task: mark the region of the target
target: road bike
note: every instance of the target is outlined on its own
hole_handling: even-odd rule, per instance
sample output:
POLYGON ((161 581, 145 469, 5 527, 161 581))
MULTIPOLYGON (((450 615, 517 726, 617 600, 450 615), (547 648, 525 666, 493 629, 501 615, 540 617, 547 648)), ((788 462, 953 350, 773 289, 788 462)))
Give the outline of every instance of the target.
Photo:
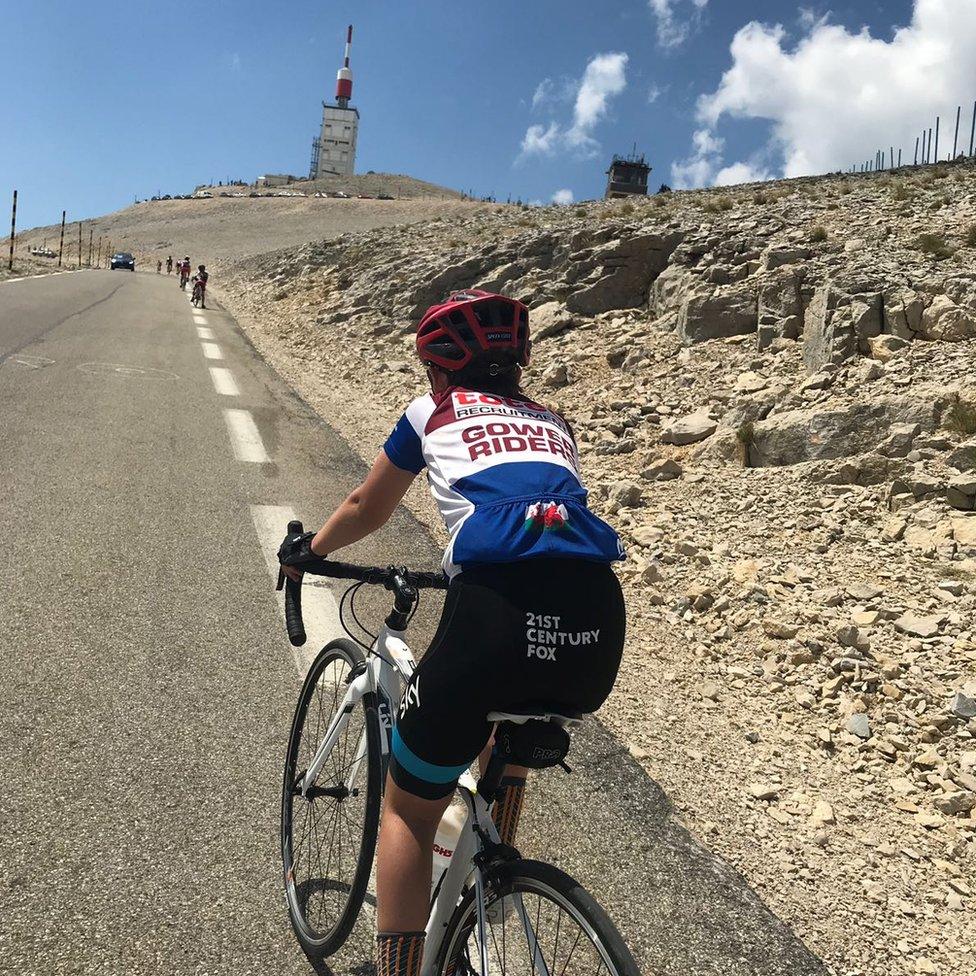
POLYGON ((199 278, 194 279, 191 301, 191 304, 195 306, 205 308, 205 284, 203 280, 199 278))
MULTIPOLYGON (((403 637, 419 604, 421 589, 446 589, 444 574, 352 565, 323 559, 304 572, 353 582, 340 601, 340 619, 349 637, 333 640, 318 653, 305 678, 292 722, 283 777, 281 820, 281 846, 287 907, 298 942, 314 966, 336 951, 349 936, 365 898, 375 850, 383 786, 390 755, 393 720, 402 693, 417 665, 403 637), (353 636, 346 614, 364 631, 355 610, 356 594, 365 583, 382 586, 392 594, 393 607, 369 645, 353 636)), ((490 810, 507 763, 540 769, 563 765, 569 749, 569 730, 579 725, 584 717, 552 703, 535 703, 508 711, 489 712, 488 721, 497 723, 492 756, 479 780, 465 772, 456 788, 465 808, 465 820, 450 863, 433 888, 421 976, 617 976, 639 976, 639 968, 607 914, 574 879, 551 865, 523 858, 514 848, 501 844, 490 810)), ((306 639, 301 610, 301 585, 279 574, 278 589, 286 582, 285 614, 290 643, 300 647, 306 639)), ((286 539, 303 530, 300 522, 290 522, 286 539)))

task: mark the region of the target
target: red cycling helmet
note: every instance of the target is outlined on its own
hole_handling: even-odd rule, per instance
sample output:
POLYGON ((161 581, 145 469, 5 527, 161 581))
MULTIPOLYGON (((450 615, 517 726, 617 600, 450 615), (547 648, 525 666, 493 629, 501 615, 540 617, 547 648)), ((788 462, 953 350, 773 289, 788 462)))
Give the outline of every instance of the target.
POLYGON ((416 349, 421 360, 449 371, 459 371, 485 352, 507 349, 514 350, 519 364, 524 367, 528 362, 529 340, 528 309, 523 303, 501 295, 475 289, 452 293, 444 303, 430 307, 419 322, 416 335, 416 349))

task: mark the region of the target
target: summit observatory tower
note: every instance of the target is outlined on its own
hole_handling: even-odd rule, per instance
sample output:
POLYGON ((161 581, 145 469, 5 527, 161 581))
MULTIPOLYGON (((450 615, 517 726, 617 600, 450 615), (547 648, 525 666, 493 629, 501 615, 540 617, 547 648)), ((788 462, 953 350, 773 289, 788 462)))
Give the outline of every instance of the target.
POLYGON ((355 159, 359 120, 359 111, 349 105, 352 94, 353 78, 350 66, 350 53, 353 28, 351 24, 348 29, 343 66, 338 70, 337 77, 335 103, 323 102, 321 135, 313 141, 310 175, 311 179, 333 176, 353 176, 355 169, 355 159))

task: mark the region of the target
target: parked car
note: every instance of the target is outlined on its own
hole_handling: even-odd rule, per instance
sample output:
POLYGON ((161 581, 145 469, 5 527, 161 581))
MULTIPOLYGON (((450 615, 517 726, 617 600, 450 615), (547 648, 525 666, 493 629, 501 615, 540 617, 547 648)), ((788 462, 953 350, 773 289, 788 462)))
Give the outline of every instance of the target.
POLYGON ((127 269, 134 272, 135 268, 135 261, 133 255, 127 252, 120 252, 113 255, 110 262, 110 270, 116 270, 116 268, 127 269))
POLYGON ((394 198, 393 196, 385 193, 381 193, 377 195, 377 200, 393 200, 394 198))

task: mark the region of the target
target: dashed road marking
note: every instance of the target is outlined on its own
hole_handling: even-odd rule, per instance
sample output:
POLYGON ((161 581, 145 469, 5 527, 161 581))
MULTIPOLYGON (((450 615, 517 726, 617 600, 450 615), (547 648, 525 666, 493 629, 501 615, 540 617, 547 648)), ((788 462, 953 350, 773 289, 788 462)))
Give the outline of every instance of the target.
POLYGON ((222 367, 210 367, 209 370, 214 387, 218 394, 228 396, 240 396, 240 391, 230 370, 222 367))
POLYGON ((214 340, 216 337, 212 329, 200 326, 198 326, 196 331, 198 336, 201 340, 214 340))
MULTIPOLYGON (((292 648, 292 655, 299 674, 304 676, 318 651, 326 643, 343 633, 340 625, 337 602, 329 585, 318 578, 314 579, 306 577, 302 590, 302 610, 308 641, 303 648, 292 648)), ((287 523, 297 518, 291 507, 271 505, 251 505, 250 509, 259 544, 270 574, 276 581, 278 573, 277 550, 287 530, 287 523)), ((284 598, 282 591, 278 596, 283 617, 284 598)))
POLYGON ((259 432, 250 411, 240 409, 225 409, 223 412, 235 455, 239 461, 249 463, 268 463, 269 459, 259 432))
POLYGON ((213 360, 220 360, 224 359, 223 353, 219 346, 213 342, 206 342, 202 342, 202 347, 205 358, 213 360))
POLYGON ((207 320, 206 316, 199 312, 194 310, 192 314, 196 325, 207 325, 207 320))

